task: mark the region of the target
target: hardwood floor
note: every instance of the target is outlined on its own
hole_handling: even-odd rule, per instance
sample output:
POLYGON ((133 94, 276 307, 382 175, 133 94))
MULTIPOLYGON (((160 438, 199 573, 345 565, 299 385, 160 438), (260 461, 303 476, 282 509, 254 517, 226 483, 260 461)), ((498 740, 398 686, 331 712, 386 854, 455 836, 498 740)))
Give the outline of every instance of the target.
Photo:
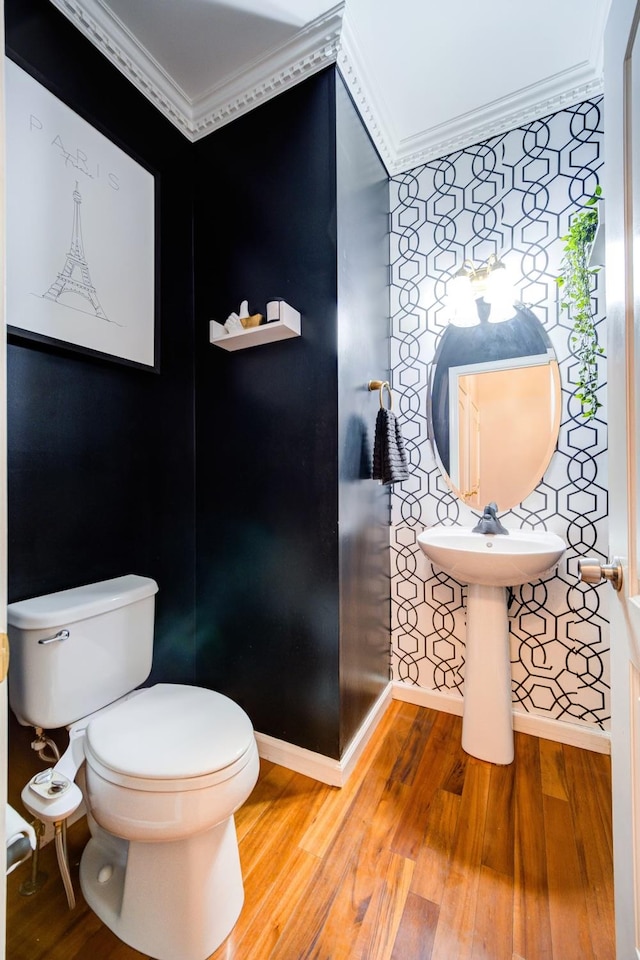
MULTIPOLYGON (((516 733, 516 758, 510 767, 493 766, 465 755, 460 746, 460 718, 393 701, 346 787, 339 791, 267 762, 262 764, 258 785, 236 818, 245 883, 246 904, 234 932, 212 956, 216 960, 498 960, 614 960, 614 941, 610 781, 609 757, 516 733)), ((69 831, 77 907, 69 913, 50 844, 44 851, 49 880, 39 894, 26 900, 16 890, 30 870, 26 863, 9 877, 7 960, 133 960, 143 955, 119 942, 86 907, 77 885, 77 862, 87 834, 83 821, 69 831)))

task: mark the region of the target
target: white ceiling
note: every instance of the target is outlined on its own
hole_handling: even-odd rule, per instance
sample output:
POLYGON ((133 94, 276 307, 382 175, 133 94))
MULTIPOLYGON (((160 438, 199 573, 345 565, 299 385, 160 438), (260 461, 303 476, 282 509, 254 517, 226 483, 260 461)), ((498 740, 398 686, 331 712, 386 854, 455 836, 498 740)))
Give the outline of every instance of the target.
POLYGON ((331 63, 336 62, 390 173, 394 174, 585 99, 602 91, 602 40, 609 0, 493 0, 482 5, 475 0, 347 0, 331 7, 324 0, 51 0, 189 139, 196 140, 331 63))

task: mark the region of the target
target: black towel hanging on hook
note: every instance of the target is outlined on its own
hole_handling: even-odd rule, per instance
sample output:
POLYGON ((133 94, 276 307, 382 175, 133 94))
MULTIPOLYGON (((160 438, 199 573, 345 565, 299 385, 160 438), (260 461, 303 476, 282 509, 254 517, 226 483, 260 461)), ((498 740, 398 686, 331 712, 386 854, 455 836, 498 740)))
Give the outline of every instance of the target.
POLYGON ((388 382, 384 381, 380 385, 380 407, 376 420, 373 460, 373 479, 379 479, 384 485, 408 479, 409 475, 408 464, 404 442, 399 423, 391 408, 393 403, 392 394, 388 382), (383 404, 383 391, 386 387, 390 401, 390 408, 385 408, 383 404))

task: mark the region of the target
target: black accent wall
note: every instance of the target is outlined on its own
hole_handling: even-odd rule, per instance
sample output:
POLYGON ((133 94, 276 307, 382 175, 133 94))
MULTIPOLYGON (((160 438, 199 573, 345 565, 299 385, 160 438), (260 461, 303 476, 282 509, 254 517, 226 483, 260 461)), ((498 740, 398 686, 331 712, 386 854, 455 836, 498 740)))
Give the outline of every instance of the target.
POLYGON ((5 0, 6 40, 9 55, 76 111, 157 174, 158 201, 160 374, 13 341, 8 350, 9 598, 15 600, 128 573, 152 576, 159 582, 153 678, 194 681, 194 541, 194 470, 191 144, 45 0, 5 0))
POLYGON ((159 582, 153 680, 191 682, 225 691, 247 709, 257 731, 339 758, 389 677, 388 491, 368 476, 378 398, 364 389, 369 377, 385 377, 388 369, 387 236, 387 176, 333 67, 314 76, 197 143, 191 144, 45 0, 4 0, 8 53, 70 106, 157 173, 158 202, 160 370, 158 374, 14 339, 9 347, 9 580, 11 601, 131 572, 152 576, 159 582), (302 313, 301 338, 230 354, 208 343, 208 320, 222 320, 246 298, 257 312, 273 297, 283 297, 302 313))
POLYGON ((390 584, 389 555, 390 489, 369 478, 379 396, 365 388, 369 380, 389 378, 388 280, 386 266, 388 259, 388 185, 385 171, 342 81, 337 75, 336 92, 337 126, 338 354, 338 436, 339 504, 341 753, 348 744, 387 678, 388 639, 390 632, 390 584))
POLYGON ((365 383, 388 370, 386 265, 387 220, 386 175, 333 67, 246 115, 196 145, 196 191, 197 507, 197 675, 208 685, 224 690, 247 709, 259 731, 338 758, 388 677, 389 612, 387 503, 384 491, 368 475, 377 399, 366 392, 365 383), (302 313, 302 337, 230 354, 208 343, 208 320, 221 321, 247 297, 251 312, 261 312, 272 297, 282 297, 302 313), (367 580, 371 569, 386 567, 385 591, 367 580))

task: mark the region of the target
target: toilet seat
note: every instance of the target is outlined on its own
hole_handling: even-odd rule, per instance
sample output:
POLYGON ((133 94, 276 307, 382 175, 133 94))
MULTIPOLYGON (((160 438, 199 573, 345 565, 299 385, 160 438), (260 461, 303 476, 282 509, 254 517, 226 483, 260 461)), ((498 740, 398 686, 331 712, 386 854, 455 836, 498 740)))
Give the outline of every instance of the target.
POLYGON ((158 684, 108 709, 90 721, 87 727, 84 747, 87 764, 109 782, 139 790, 154 792, 173 792, 203 789, 236 776, 252 759, 255 753, 255 740, 251 722, 243 709, 222 694, 202 688, 175 684, 158 684))

